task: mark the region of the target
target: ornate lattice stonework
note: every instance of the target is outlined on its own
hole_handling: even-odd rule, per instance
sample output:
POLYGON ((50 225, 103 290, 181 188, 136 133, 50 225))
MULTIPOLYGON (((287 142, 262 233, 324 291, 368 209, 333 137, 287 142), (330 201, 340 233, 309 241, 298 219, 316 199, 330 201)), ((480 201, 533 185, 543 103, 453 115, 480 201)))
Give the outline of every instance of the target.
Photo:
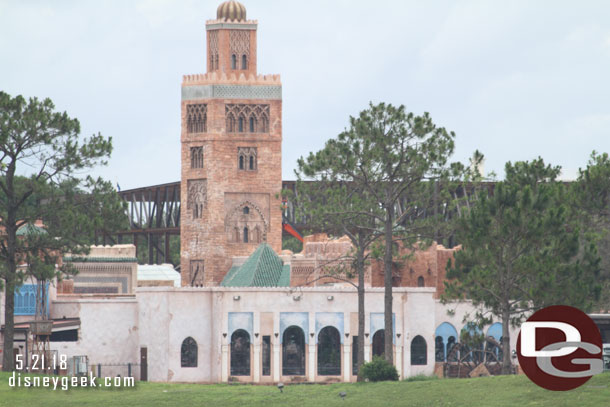
POLYGON ((201 133, 207 131, 207 104, 188 104, 187 107, 187 133, 201 133))
POLYGON ((182 87, 182 100, 213 99, 259 99, 282 100, 282 89, 281 85, 236 85, 224 84, 222 85, 195 85, 182 87))
POLYGON ((219 57, 218 34, 218 30, 214 30, 209 32, 208 59, 209 67, 209 71, 216 70, 219 68, 219 57))
POLYGON ((226 131, 230 133, 238 132, 259 133, 269 133, 270 111, 270 106, 267 104, 225 104, 226 127, 226 131))
POLYGON ((240 57, 245 54, 249 59, 250 51, 250 35, 249 31, 239 30, 230 30, 230 47, 231 53, 240 57))
POLYGON ((193 219, 197 219, 202 217, 203 210, 205 206, 207 199, 207 180, 188 180, 187 205, 187 209, 192 211, 193 219))

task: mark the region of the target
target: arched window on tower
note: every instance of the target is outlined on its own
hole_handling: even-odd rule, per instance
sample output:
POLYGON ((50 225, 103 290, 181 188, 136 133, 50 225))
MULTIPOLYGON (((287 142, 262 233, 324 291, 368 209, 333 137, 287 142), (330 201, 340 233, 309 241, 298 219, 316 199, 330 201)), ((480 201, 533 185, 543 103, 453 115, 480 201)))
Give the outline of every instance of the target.
POLYGON ((244 119, 243 117, 239 117, 238 124, 238 131, 240 132, 244 132, 244 119))
POLYGON ((423 276, 419 276, 417 280, 417 286, 420 287, 424 287, 425 285, 424 278, 423 276))
POLYGON ((246 205, 243 209, 243 214, 247 214, 246 215, 250 213, 249 207, 247 206, 246 205))
POLYGON ((187 133, 201 133, 207 131, 207 104, 188 104, 187 107, 186 117, 187 121, 187 133))
POLYGON ((254 117, 250 117, 249 122, 249 132, 254 133, 256 130, 256 121, 254 117))
POLYGON ((243 55, 242 56, 242 65, 241 69, 245 70, 246 68, 247 70, 247 58, 245 54, 243 55))
POLYGON ((235 118, 232 113, 227 116, 226 131, 229 132, 235 132, 235 118))
POLYGON ((244 227, 243 232, 243 241, 244 243, 248 243, 249 242, 248 229, 247 227, 244 227))
POLYGON ((235 54, 233 54, 231 58, 231 68, 233 69, 237 69, 237 58, 235 54))
POLYGON ((257 147, 238 147, 237 153, 238 155, 238 170, 254 171, 258 170, 257 169, 257 147))
POLYGON ((196 168, 203 168, 203 149, 202 145, 197 147, 192 147, 190 148, 191 156, 191 168, 195 169, 196 168))
POLYGON ((191 337, 187 337, 182 343, 181 350, 181 367, 197 367, 197 361, 198 355, 197 344, 195 340, 191 337))

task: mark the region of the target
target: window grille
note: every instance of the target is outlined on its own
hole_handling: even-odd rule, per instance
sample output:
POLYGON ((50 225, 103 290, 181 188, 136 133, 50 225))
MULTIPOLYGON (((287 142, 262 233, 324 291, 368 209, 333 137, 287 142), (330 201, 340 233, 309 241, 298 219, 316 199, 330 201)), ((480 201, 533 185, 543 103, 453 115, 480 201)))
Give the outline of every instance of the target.
POLYGON ((187 133, 202 133, 207 131, 207 104, 188 104, 187 107, 187 133))
POLYGON ((203 147, 199 146, 200 147, 191 147, 190 152, 191 150, 191 168, 195 169, 196 168, 203 168, 203 147))

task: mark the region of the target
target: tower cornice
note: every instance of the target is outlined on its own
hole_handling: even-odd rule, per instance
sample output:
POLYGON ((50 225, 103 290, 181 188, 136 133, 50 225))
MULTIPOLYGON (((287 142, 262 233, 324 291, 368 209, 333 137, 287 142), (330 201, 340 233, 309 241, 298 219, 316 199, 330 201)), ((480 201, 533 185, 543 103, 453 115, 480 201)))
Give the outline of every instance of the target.
POLYGON ((227 74, 224 72, 219 73, 215 72, 200 74, 184 75, 183 78, 182 86, 205 85, 225 84, 248 85, 281 85, 281 79, 279 74, 272 74, 264 75, 260 74, 256 76, 252 74, 248 75, 248 77, 241 72, 238 76, 234 73, 227 74))
POLYGON ((206 30, 228 29, 239 30, 257 30, 258 20, 237 21, 215 20, 206 20, 206 30))

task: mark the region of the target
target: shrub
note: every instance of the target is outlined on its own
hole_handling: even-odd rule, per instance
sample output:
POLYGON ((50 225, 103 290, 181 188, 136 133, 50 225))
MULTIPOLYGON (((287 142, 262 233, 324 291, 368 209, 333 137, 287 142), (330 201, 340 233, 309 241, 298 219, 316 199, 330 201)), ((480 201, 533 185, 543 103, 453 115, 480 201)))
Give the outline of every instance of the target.
POLYGON ((381 381, 390 381, 388 380, 397 381, 398 379, 398 373, 396 369, 392 364, 388 363, 385 359, 381 357, 375 356, 371 362, 366 363, 362 365, 360 370, 360 374, 365 381, 367 380, 372 382, 381 381))

